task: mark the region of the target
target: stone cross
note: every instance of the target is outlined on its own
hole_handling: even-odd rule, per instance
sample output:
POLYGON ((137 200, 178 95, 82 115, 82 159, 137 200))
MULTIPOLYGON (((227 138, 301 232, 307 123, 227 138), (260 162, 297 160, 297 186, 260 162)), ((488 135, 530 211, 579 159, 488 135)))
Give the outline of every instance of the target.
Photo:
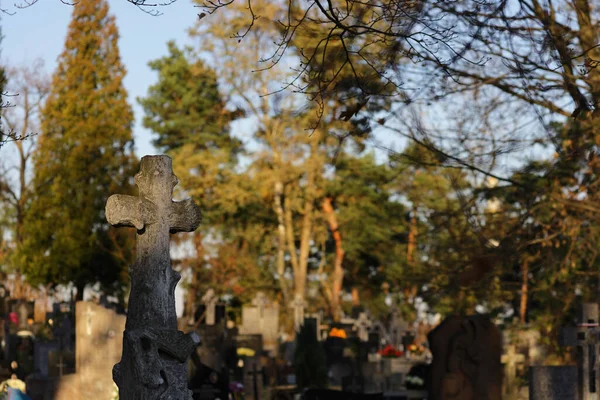
POLYGON ((365 312, 361 312, 358 319, 354 322, 354 329, 356 329, 358 338, 363 342, 367 342, 368 340, 369 329, 372 325, 372 323, 365 312))
POLYGON ((253 300, 252 299, 252 304, 258 308, 259 312, 259 317, 262 319, 264 315, 264 310, 268 303, 268 299, 266 295, 262 292, 257 292, 253 300))
POLYGON ((514 390, 514 383, 516 378, 517 364, 525 362, 525 356, 516 352, 514 344, 507 347, 507 353, 501 356, 501 363, 505 365, 505 371, 506 385, 505 389, 507 393, 514 390))
POLYGON ((215 314, 216 304, 218 300, 213 289, 210 287, 204 295, 201 300, 205 305, 206 308, 205 313, 205 321, 206 325, 215 325, 216 316, 215 314))
POLYGON ((293 310, 294 314, 294 323, 295 331, 299 331, 304 321, 304 314, 305 302, 301 294, 296 294, 294 299, 290 306, 293 310))
POLYGON ((136 259, 130 270, 131 286, 125 330, 123 340, 123 351, 121 360, 113 369, 113 379, 118 386, 121 400, 191 400, 192 393, 187 387, 187 359, 199 342, 197 334, 185 334, 177 329, 174 290, 181 276, 171 268, 170 253, 170 233, 195 231, 201 220, 200 209, 189 199, 179 202, 172 202, 172 191, 178 181, 172 170, 172 162, 168 156, 146 156, 141 159, 140 171, 134 178, 139 190, 139 197, 124 195, 113 195, 108 199, 105 212, 108 222, 114 226, 130 226, 136 228, 136 259))

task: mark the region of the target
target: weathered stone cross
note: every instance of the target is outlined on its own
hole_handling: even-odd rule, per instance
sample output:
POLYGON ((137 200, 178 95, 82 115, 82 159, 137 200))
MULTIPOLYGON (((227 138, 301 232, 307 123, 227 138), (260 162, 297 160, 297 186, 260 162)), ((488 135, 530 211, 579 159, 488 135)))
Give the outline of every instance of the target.
POLYGON ((174 292, 181 275, 171 268, 169 245, 170 240, 169 233, 194 231, 202 220, 199 208, 189 199, 179 202, 172 202, 172 191, 178 181, 172 170, 172 160, 166 156, 146 156, 141 159, 140 171, 135 177, 135 182, 139 189, 139 197, 123 195, 112 195, 106 203, 106 218, 112 226, 131 226, 137 229, 136 261, 130 270, 131 288, 121 361, 113 369, 113 378, 118 386, 120 400, 191 400, 191 392, 187 388, 187 359, 199 341, 196 334, 185 334, 177 329, 174 292))
POLYGON ((357 335, 361 342, 367 342, 369 333, 368 329, 372 326, 372 322, 369 319, 367 313, 361 312, 358 319, 356 320, 353 328, 357 330, 357 335))
POLYGON ((295 331, 298 332, 304 323, 304 309, 306 304, 304 300, 302 295, 297 293, 294 298, 294 299, 290 305, 291 308, 293 308, 294 316, 294 323, 295 331))
POLYGON ((501 356, 501 363, 505 365, 505 379, 506 383, 505 388, 505 394, 511 393, 515 391, 515 383, 517 372, 517 364, 525 363, 525 356, 516 352, 515 346, 511 344, 507 348, 507 353, 501 356))

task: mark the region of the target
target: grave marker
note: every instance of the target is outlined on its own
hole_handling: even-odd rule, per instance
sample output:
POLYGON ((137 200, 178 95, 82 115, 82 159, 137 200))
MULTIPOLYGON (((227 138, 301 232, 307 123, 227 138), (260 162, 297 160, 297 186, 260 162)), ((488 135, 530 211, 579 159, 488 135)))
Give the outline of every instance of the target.
POLYGON ((213 289, 212 288, 207 290, 207 291, 201 300, 204 304, 206 308, 205 309, 205 321, 206 325, 214 325, 216 321, 216 304, 218 300, 213 289))
POLYGON ((244 305, 242 308, 242 324, 239 331, 240 334, 257 334, 262 335, 264 345, 264 349, 272 353, 276 352, 278 347, 279 325, 279 308, 278 303, 270 304, 268 299, 263 293, 258 292, 252 301, 252 305, 244 305))
POLYGON ((505 394, 514 391, 514 387, 515 383, 517 368, 517 364, 524 363, 525 359, 524 355, 517 353, 514 345, 509 345, 507 349, 507 353, 501 356, 501 363, 505 365, 505 394))
POLYGON ((294 325, 295 331, 299 331, 304 321, 304 309, 306 304, 301 294, 296 294, 294 299, 290 305, 293 310, 294 316, 294 325))
POLYGON ((141 159, 140 171, 135 177, 135 182, 139 189, 139 197, 124 195, 112 195, 107 201, 105 214, 109 223, 114 226, 128 226, 136 228, 136 260, 130 270, 131 280, 128 314, 123 341, 123 352, 121 360, 113 369, 113 376, 122 400, 140 399, 151 400, 167 398, 172 399, 185 399, 191 397, 187 385, 187 359, 199 341, 196 334, 185 334, 177 329, 174 290, 181 276, 171 268, 170 251, 170 233, 191 232, 197 228, 201 220, 200 209, 189 199, 179 202, 172 202, 173 189, 178 181, 172 170, 172 160, 167 156, 146 156, 141 159))
POLYGON ((357 331, 357 335, 360 341, 367 342, 369 338, 369 329, 372 325, 372 323, 365 312, 361 312, 358 319, 355 322, 353 328, 357 331))
POLYGON ((573 366, 535 366, 530 368, 529 389, 529 400, 578 400, 577 367, 573 366))
POLYGON ((596 400, 597 390, 600 386, 600 375, 597 368, 597 357, 600 346, 600 341, 599 336, 600 332, 598 322, 599 315, 598 304, 594 303, 586 303, 581 306, 579 313, 579 321, 576 331, 572 330, 567 330, 567 334, 564 339, 565 346, 577 346, 577 365, 578 374, 577 385, 580 400, 596 400))

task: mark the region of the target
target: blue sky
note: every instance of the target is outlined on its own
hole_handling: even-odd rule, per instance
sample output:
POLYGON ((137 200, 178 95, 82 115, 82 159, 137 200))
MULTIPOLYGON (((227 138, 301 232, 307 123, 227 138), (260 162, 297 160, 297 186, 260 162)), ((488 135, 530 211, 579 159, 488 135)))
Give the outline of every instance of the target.
MULTIPOLYGON (((158 8, 163 15, 151 16, 124 0, 109 0, 111 14, 115 15, 120 34, 120 54, 128 72, 124 82, 129 95, 129 102, 133 106, 136 120, 134 131, 137 155, 155 154, 156 150, 151 146, 152 134, 141 126, 142 110, 135 100, 136 97, 145 95, 148 87, 157 80, 156 74, 147 67, 147 62, 167 54, 166 42, 174 39, 179 45, 191 43, 185 31, 198 19, 197 15, 200 11, 191 1, 179 0, 168 6, 158 8)), ((13 6, 15 1, 18 5, 21 0, 5 0, 1 6, 16 14, 12 15, 2 15, 1 25, 4 38, 1 44, 3 63, 10 65, 19 65, 28 63, 37 58, 44 59, 46 71, 50 74, 55 70, 57 58, 62 51, 73 7, 62 3, 58 0, 42 0, 26 9, 19 9, 13 6)))

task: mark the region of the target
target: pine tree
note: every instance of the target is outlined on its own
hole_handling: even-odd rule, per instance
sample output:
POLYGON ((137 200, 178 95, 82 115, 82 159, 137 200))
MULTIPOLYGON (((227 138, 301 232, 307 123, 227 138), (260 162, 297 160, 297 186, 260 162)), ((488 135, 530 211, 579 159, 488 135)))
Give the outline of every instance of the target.
POLYGON ((159 81, 150 87, 146 98, 138 99, 146 114, 143 120, 143 125, 159 135, 154 141, 155 146, 172 152, 186 144, 192 144, 198 150, 220 149, 231 150, 232 156, 241 143, 228 134, 228 125, 233 114, 226 110, 224 103, 220 96, 215 72, 198 59, 193 59, 189 49, 182 50, 171 40, 167 43, 169 55, 149 63, 150 68, 159 73, 159 81))
MULTIPOLYGON (((174 42, 168 42, 168 55, 149 63, 150 68, 158 73, 158 81, 149 88, 147 97, 138 99, 145 112, 142 124, 157 134, 154 144, 169 154, 174 160, 175 172, 181 183, 180 188, 192 196, 202 207, 204 223, 194 234, 195 256, 190 260, 183 260, 184 264, 189 265, 193 272, 187 299, 186 314, 193 313, 197 290, 202 290, 202 282, 210 283, 219 293, 222 280, 214 272, 223 273, 231 268, 222 265, 209 271, 205 267, 205 252, 202 237, 210 231, 217 232, 224 224, 228 207, 222 203, 230 201, 227 196, 234 196, 240 193, 240 183, 234 171, 238 154, 241 150, 241 142, 229 133, 229 123, 237 113, 228 111, 220 95, 215 72, 194 56, 189 49, 179 49, 174 42)), ((229 221, 231 225, 240 221, 229 221)))
POLYGON ((131 258, 123 245, 127 237, 109 229, 103 214, 106 199, 110 194, 133 189, 130 180, 135 170, 132 135, 133 114, 123 84, 125 69, 121 62, 118 47, 118 33, 114 17, 108 14, 108 3, 103 0, 84 0, 75 5, 64 49, 53 77, 51 92, 41 114, 41 135, 37 152, 34 159, 33 196, 24 226, 25 241, 19 257, 20 267, 31 283, 75 283, 80 298, 86 284, 99 281, 107 287, 117 282, 122 275, 123 267, 131 258))

